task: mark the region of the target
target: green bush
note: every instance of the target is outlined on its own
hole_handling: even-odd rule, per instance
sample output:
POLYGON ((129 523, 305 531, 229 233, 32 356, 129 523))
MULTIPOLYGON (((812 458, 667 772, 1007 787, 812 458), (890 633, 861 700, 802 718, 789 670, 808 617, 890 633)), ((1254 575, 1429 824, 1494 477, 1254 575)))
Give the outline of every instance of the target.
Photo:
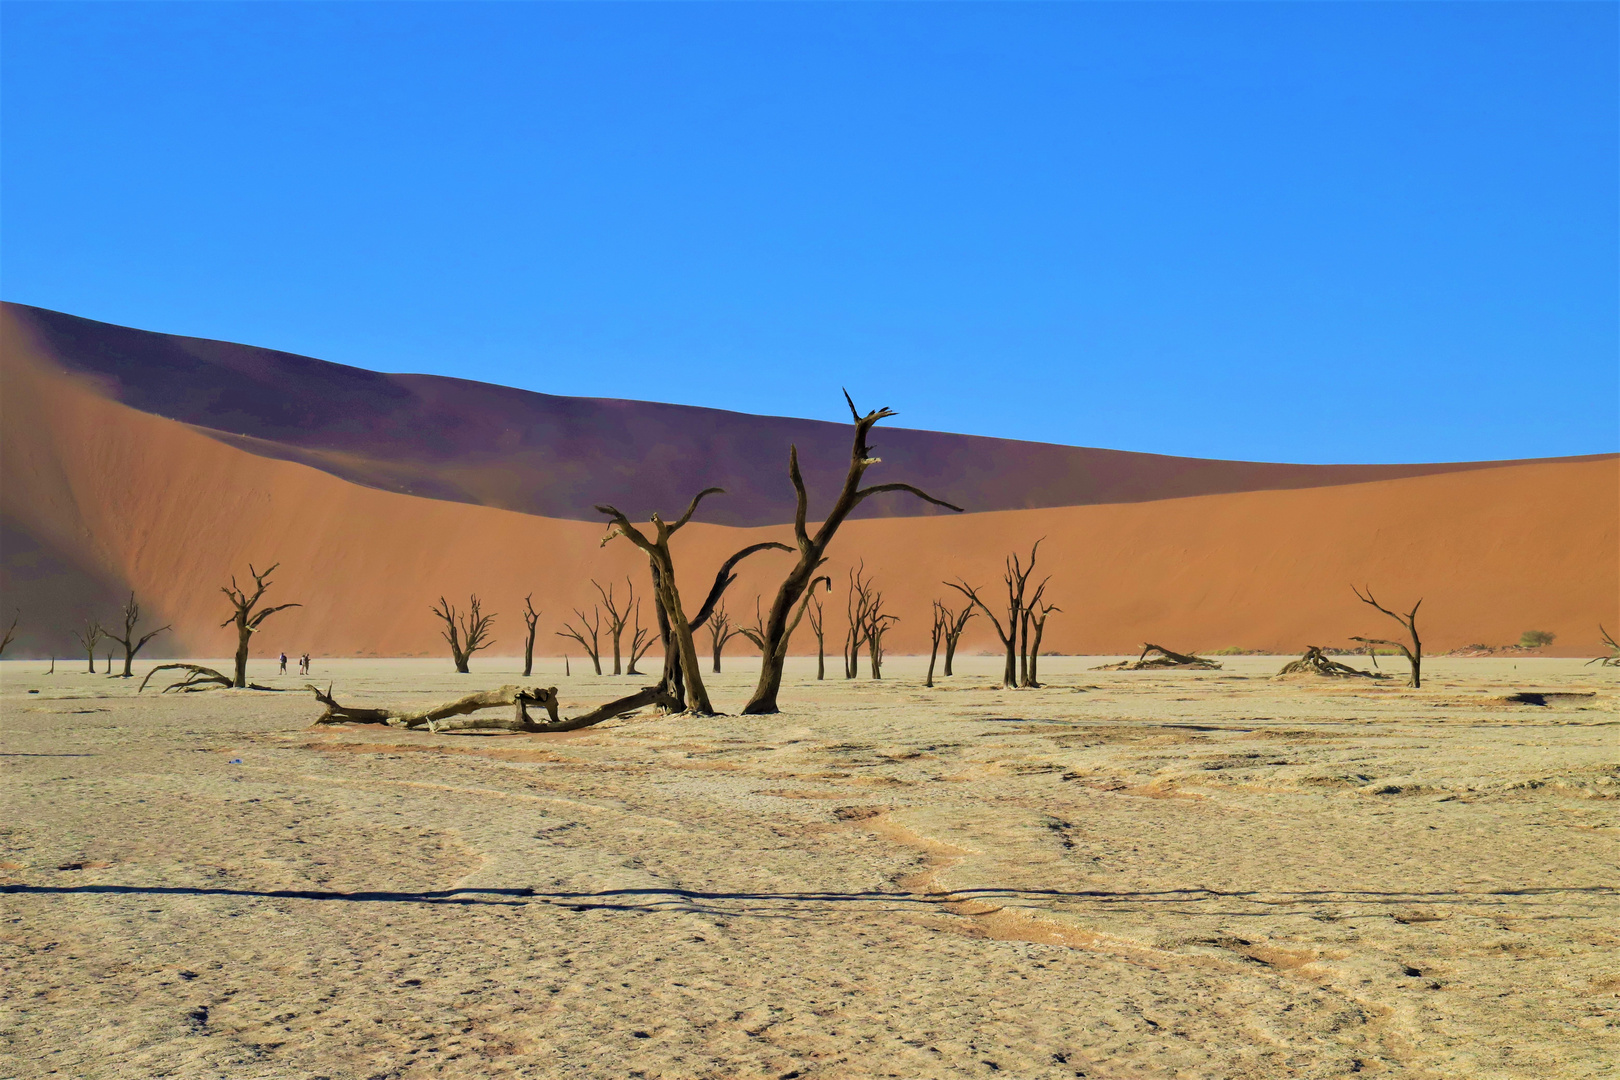
POLYGON ((1522 634, 1519 643, 1522 648, 1538 648, 1552 644, 1557 636, 1553 633, 1540 630, 1528 630, 1522 634))

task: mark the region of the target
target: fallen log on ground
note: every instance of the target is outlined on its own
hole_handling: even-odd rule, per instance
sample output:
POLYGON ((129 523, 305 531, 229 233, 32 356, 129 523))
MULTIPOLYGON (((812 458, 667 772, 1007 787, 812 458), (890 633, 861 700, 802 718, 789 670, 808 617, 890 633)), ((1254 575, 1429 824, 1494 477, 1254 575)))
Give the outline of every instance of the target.
POLYGON ((1150 643, 1144 643, 1143 653, 1136 661, 1125 661, 1100 667, 1094 670, 1137 670, 1170 668, 1221 669, 1221 663, 1192 654, 1181 654, 1150 643), (1158 653, 1158 656, 1148 659, 1149 653, 1158 653))
POLYGON ((1277 678, 1298 674, 1306 674, 1327 677, 1343 678, 1360 677, 1385 680, 1388 676, 1380 672, 1375 672, 1358 669, 1331 659, 1325 655, 1319 646, 1309 646, 1300 659, 1289 662, 1278 673, 1277 678))
POLYGON ((436 733, 475 730, 501 730, 530 733, 571 731, 588 727, 653 704, 677 712, 682 704, 660 686, 644 687, 637 693, 611 701, 582 715, 570 718, 560 717, 556 687, 520 687, 513 684, 473 694, 421 710, 341 706, 330 694, 311 684, 308 688, 326 709, 315 721, 316 725, 343 724, 382 724, 409 729, 425 729, 436 733), (478 712, 505 707, 513 710, 508 717, 470 715, 478 712), (550 719, 537 722, 529 715, 529 706, 543 707, 550 719))

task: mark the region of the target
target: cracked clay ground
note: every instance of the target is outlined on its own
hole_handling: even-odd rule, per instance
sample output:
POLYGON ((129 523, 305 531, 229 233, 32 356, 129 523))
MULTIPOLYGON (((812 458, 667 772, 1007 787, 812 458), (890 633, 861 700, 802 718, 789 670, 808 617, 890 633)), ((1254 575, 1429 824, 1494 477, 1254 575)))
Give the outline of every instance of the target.
MULTIPOLYGON (((893 659, 882 682, 812 681, 793 668, 777 718, 633 717, 571 735, 452 736, 373 728, 309 729, 318 708, 307 693, 143 694, 119 681, 7 661, 2 678, 4 813, 0 818, 0 1075, 98 1077, 946 1078, 1617 1077, 1620 1064, 1620 677, 1562 660, 1431 660, 1425 689, 1270 680, 1279 658, 1234 658, 1215 673, 1096 672, 1094 659, 1050 659, 1048 688, 1007 692, 992 685, 999 660, 976 657, 936 691, 922 689, 917 660, 893 659), (1593 692, 1538 708, 1490 700, 1521 688, 1593 692)), ((458 678, 440 661, 346 661, 321 666, 346 703, 429 702, 515 679, 506 660, 458 678)), ((630 680, 551 676, 569 712, 617 694, 630 680)), ((751 682, 745 660, 712 681, 717 707, 737 709, 751 682)))

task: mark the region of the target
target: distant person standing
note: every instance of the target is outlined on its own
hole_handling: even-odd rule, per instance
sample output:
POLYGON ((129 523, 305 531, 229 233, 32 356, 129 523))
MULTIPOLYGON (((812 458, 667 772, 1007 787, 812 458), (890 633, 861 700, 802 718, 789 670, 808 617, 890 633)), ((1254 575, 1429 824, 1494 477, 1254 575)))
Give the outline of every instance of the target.
POLYGON ((310 654, 306 653, 302 655, 303 674, 307 675, 311 674, 312 668, 312 660, 310 654))
POLYGON ((282 651, 279 657, 279 674, 286 675, 288 658, 286 653, 282 651))

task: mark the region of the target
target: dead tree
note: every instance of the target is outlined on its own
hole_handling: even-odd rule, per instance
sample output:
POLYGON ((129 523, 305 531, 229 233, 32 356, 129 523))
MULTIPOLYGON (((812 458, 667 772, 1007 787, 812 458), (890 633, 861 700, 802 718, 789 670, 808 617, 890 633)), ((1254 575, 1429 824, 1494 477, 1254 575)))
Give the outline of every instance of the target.
MULTIPOLYGON (((823 603, 819 597, 815 597, 813 588, 810 593, 812 598, 807 612, 811 628, 816 637, 817 643, 817 681, 825 679, 825 631, 823 603)), ((830 593, 831 578, 822 578, 827 584, 830 593)))
POLYGON ((1060 613, 1062 609, 1052 604, 1047 604, 1042 601, 1046 582, 1043 582, 1030 601, 1025 611, 1025 626, 1033 628, 1033 637, 1027 628, 1024 635, 1027 659, 1027 677, 1023 685, 1034 688, 1040 686, 1038 675, 1038 663, 1045 624, 1050 614, 1060 613))
POLYGON ((3 636, 0 636, 0 657, 7 650, 16 638, 16 631, 20 616, 20 612, 16 612, 12 621, 4 632, 3 636))
POLYGON ((1587 661, 1587 665, 1596 663, 1602 666, 1620 666, 1620 645, 1608 631, 1600 624, 1600 634, 1604 643, 1610 649, 1610 655, 1605 657, 1598 657, 1587 661))
POLYGON ((680 706, 658 686, 646 687, 634 694, 612 701, 575 718, 560 717, 556 688, 504 686, 420 710, 343 706, 327 691, 309 685, 317 700, 326 708, 314 722, 318 725, 341 724, 382 724, 409 729, 425 729, 437 733, 472 730, 502 730, 533 733, 577 730, 653 705, 672 710, 680 706), (474 713, 501 707, 512 708, 511 718, 477 717, 474 713), (526 711, 531 704, 545 709, 550 719, 535 722, 526 711))
POLYGON ((977 614, 976 607, 970 599, 959 612, 952 612, 939 601, 940 611, 949 617, 943 628, 945 652, 944 656, 943 675, 948 677, 953 675, 954 657, 966 623, 977 614))
POLYGON ((925 685, 931 688, 934 684, 934 673, 940 648, 950 621, 950 615, 939 600, 935 600, 932 607, 931 650, 925 685))
POLYGON ((105 631, 95 618, 87 618, 82 629, 72 631, 72 635, 87 652, 88 673, 94 674, 96 670, 94 666, 94 650, 96 645, 105 635, 105 631))
POLYGON ((641 599, 637 597, 634 607, 634 620, 626 675, 638 675, 637 663, 650 649, 653 641, 651 630, 640 625, 639 616, 641 599))
POLYGON ((866 635, 870 626, 871 605, 873 598, 872 582, 864 576, 864 560, 860 565, 849 572, 849 586, 846 603, 846 613, 848 625, 844 647, 844 675, 847 680, 857 678, 860 649, 866 642, 866 635))
POLYGON ((521 614, 525 621, 526 631, 524 651, 524 677, 529 677, 532 673, 534 646, 538 619, 541 613, 532 608, 532 593, 525 597, 525 607, 521 614))
POLYGON ((722 672, 722 651, 727 642, 737 636, 744 636, 747 630, 733 625, 722 601, 707 620, 707 627, 710 637, 713 664, 712 671, 717 674, 722 672))
POLYGON ((463 674, 469 673, 469 660, 473 653, 486 649, 495 643, 487 638, 495 614, 482 614, 480 599, 473 593, 469 601, 469 609, 464 615, 442 595, 432 612, 447 624, 442 634, 450 646, 456 671, 463 674))
POLYGON ((108 630, 104 632, 109 639, 119 643, 124 649, 123 673, 120 677, 127 678, 132 677, 132 664, 135 657, 156 635, 172 628, 172 625, 166 625, 139 636, 136 632, 141 615, 133 590, 122 611, 124 625, 122 636, 108 630))
POLYGON ((957 583, 945 582, 947 586, 957 590, 989 617, 1004 649, 1003 687, 1015 688, 1028 677, 1027 657, 1020 647, 1020 629, 1024 628, 1025 598, 1028 580, 1034 570, 1040 539, 1032 547, 1030 561, 1026 567, 1015 553, 1008 556, 1005 564, 1004 581, 1007 591, 1008 614, 1006 628, 979 596, 976 588, 959 579, 957 583))
POLYGON ((870 669, 870 677, 874 680, 881 680, 881 670, 884 653, 882 642, 887 631, 901 619, 897 616, 882 612, 883 600, 882 592, 874 592, 867 618, 867 627, 864 635, 868 649, 870 669))
POLYGON ((1383 644, 1397 648, 1406 656, 1410 665, 1409 685, 1415 689, 1421 687, 1421 644, 1415 622, 1415 615, 1422 602, 1421 597, 1406 615, 1401 615, 1384 607, 1376 601, 1369 586, 1364 593, 1352 586, 1354 592, 1361 601, 1375 608, 1399 623, 1410 635, 1411 645, 1393 640, 1354 636, 1350 639, 1370 645, 1383 644))
POLYGON ((886 407, 860 415, 846 391, 844 395, 856 423, 850 462, 841 491, 812 536, 808 528, 808 496, 798 462, 796 446, 790 449, 789 476, 797 496, 794 531, 799 559, 785 577, 771 605, 765 628, 761 675, 753 693, 743 710, 744 714, 766 714, 778 712, 777 702, 792 631, 803 617, 804 603, 817 571, 826 560, 825 552, 847 516, 870 496, 891 492, 906 492, 937 505, 960 513, 962 508, 936 498, 911 485, 898 482, 862 488, 860 484, 867 469, 881 460, 873 456, 867 439, 874 424, 896 414, 886 407))
POLYGON ((235 626, 238 637, 235 659, 234 687, 243 688, 247 686, 246 671, 251 637, 270 615, 289 608, 303 606, 297 602, 259 609, 259 603, 271 584, 270 575, 278 568, 279 562, 261 573, 249 564, 249 572, 254 582, 251 594, 244 588, 239 588, 234 574, 229 585, 220 588, 230 600, 234 609, 233 615, 222 623, 221 627, 235 626))
POLYGON ((603 674, 600 656, 599 638, 601 618, 600 607, 593 607, 592 616, 588 619, 580 609, 576 608, 575 613, 580 625, 576 628, 571 622, 564 624, 564 630, 557 632, 556 636, 574 639, 582 645, 590 659, 597 675, 603 674))
POLYGON ((682 707, 700 715, 716 714, 702 681, 693 635, 694 629, 708 620, 724 591, 735 578, 735 564, 756 551, 785 546, 774 542, 752 545, 731 557, 721 568, 707 599, 695 618, 688 617, 681 600, 668 540, 690 521, 701 501, 710 494, 724 493, 722 488, 710 487, 695 495, 684 513, 674 523, 666 523, 658 513, 651 514, 652 537, 647 536, 618 509, 606 504, 595 508, 611 520, 604 545, 620 534, 648 555, 654 590, 661 638, 665 646, 665 674, 659 685, 663 692, 682 707))
POLYGON ((635 600, 633 586, 627 576, 628 596, 624 603, 622 612, 614 594, 614 587, 611 583, 605 591, 593 578, 591 583, 597 590, 602 599, 602 608, 606 611, 607 632, 612 644, 613 656, 613 675, 622 675, 621 640, 635 600))
POLYGON ((1305 674, 1337 678, 1363 677, 1377 679, 1382 679, 1388 677, 1380 673, 1358 669, 1334 660, 1325 655, 1321 647, 1313 645, 1307 647, 1301 658, 1289 662, 1280 670, 1277 677, 1299 674, 1305 674))

